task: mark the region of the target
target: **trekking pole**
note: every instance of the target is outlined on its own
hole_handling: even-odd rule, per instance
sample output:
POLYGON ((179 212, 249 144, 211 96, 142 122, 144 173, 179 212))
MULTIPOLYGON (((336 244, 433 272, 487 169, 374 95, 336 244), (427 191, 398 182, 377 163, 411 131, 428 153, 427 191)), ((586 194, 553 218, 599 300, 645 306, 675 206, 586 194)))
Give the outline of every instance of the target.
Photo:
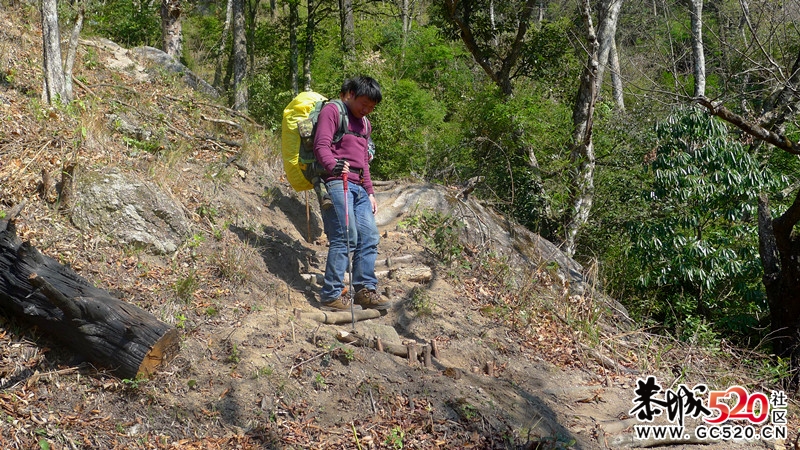
POLYGON ((307 230, 307 242, 312 242, 311 238, 310 219, 310 214, 309 195, 308 191, 305 191, 305 204, 306 208, 307 230))
POLYGON ((350 255, 349 234, 349 217, 347 196, 348 186, 348 173, 342 173, 343 181, 344 205, 345 219, 347 260, 349 275, 349 291, 352 327, 355 331, 355 326, 353 290, 353 277, 352 264, 350 255))

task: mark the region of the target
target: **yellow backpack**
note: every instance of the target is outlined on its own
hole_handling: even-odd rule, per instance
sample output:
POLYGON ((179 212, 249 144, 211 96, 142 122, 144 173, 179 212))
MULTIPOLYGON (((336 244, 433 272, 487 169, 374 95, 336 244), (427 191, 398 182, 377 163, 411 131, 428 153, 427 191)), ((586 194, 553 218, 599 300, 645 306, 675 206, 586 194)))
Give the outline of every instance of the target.
POLYGON ((298 94, 286 107, 283 112, 281 147, 283 163, 287 179, 292 187, 297 191, 305 191, 313 188, 312 179, 319 176, 320 171, 313 152, 314 135, 319 114, 323 106, 329 102, 336 104, 340 115, 339 127, 332 142, 338 142, 348 130, 348 120, 345 105, 338 99, 330 100, 316 92, 309 91, 298 94))

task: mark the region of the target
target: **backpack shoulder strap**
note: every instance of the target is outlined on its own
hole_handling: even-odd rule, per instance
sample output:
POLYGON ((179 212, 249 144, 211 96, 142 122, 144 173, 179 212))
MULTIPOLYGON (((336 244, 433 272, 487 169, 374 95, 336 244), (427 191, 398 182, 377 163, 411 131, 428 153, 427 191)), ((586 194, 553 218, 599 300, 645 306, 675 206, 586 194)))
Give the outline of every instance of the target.
POLYGON ((347 132, 349 128, 349 121, 346 107, 343 102, 339 99, 333 99, 328 102, 335 104, 338 110, 340 119, 339 122, 339 126, 336 132, 332 141, 333 143, 340 141, 347 132))

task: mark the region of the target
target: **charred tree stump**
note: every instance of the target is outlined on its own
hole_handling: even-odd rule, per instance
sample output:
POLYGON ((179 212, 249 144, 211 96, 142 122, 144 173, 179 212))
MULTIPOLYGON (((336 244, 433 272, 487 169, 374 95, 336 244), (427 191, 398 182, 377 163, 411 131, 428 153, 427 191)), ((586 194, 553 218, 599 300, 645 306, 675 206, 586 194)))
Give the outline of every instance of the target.
POLYGON ((55 341, 64 344, 96 365, 107 368, 120 378, 132 378, 151 375, 156 369, 172 359, 178 350, 178 334, 175 328, 160 321, 147 311, 113 297, 109 293, 90 284, 70 268, 41 253, 29 243, 20 240, 10 219, 19 212, 15 207, 10 218, 0 221, 0 312, 36 326, 55 341))
POLYGON ((415 342, 406 342, 408 360, 410 365, 414 365, 418 362, 418 357, 417 346, 415 342))
POLYGON ((425 345, 423 348, 423 356, 424 366, 427 367, 431 367, 432 365, 431 354, 432 350, 430 345, 425 345))
POLYGON ((430 347, 432 352, 432 356, 437 359, 439 359, 439 350, 437 341, 434 338, 430 343, 430 347))

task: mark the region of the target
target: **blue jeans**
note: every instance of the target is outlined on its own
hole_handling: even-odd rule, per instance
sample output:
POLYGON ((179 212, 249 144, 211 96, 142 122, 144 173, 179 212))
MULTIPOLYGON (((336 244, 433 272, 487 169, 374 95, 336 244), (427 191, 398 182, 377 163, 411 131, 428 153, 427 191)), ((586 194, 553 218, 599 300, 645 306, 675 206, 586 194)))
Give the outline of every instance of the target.
POLYGON ((325 183, 334 206, 322 211, 323 224, 329 243, 324 282, 320 295, 321 302, 329 302, 339 298, 344 287, 344 276, 348 269, 349 262, 347 237, 349 233, 349 248, 352 253, 352 284, 355 292, 363 288, 377 290, 377 279, 375 273, 375 264, 380 237, 372 210, 371 202, 365 189, 360 185, 348 182, 348 192, 346 197, 349 220, 349 230, 345 231, 345 200, 342 180, 333 180, 325 183))

